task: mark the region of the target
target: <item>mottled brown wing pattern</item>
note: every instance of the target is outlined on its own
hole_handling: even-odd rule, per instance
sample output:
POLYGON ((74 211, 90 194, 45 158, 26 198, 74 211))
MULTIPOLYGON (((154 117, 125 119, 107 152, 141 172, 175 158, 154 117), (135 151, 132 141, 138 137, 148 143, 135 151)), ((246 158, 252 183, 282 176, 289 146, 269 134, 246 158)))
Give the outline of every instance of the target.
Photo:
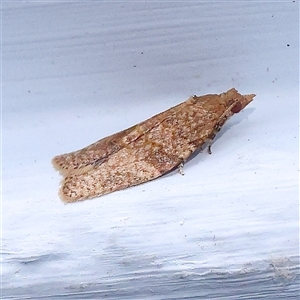
MULTIPOLYGON (((66 202, 72 202, 95 197, 142 183, 156 178, 173 169, 184 161, 198 148, 208 141, 213 139, 227 119, 233 114, 238 112, 251 102, 254 95, 241 96, 234 88, 225 93, 218 95, 195 96, 180 104, 141 123, 121 132, 101 140, 79 151, 64 155, 65 174, 59 196, 66 202), (87 151, 89 157, 82 162, 82 157, 85 157, 87 151), (71 168, 67 165, 70 160, 71 168)), ((56 167, 56 159, 53 163, 56 167)))
POLYGON ((124 145, 121 139, 134 129, 133 127, 104 138, 86 147, 77 151, 60 155, 53 158, 52 162, 54 166, 62 175, 66 175, 71 172, 75 172, 82 173, 82 170, 87 170, 89 166, 99 163, 101 160, 103 161, 108 158, 111 154, 116 152, 121 149, 124 145))
POLYGON ((104 138, 82 149, 73 152, 60 155, 53 158, 52 163, 56 170, 58 170, 62 175, 66 176, 71 172, 82 173, 89 169, 93 166, 102 164, 106 160, 114 153, 118 152, 121 149, 128 144, 133 142, 145 133, 151 130, 155 126, 171 115, 174 112, 182 109, 183 103, 182 103, 169 110, 158 114, 151 118, 138 124, 110 136, 104 138))

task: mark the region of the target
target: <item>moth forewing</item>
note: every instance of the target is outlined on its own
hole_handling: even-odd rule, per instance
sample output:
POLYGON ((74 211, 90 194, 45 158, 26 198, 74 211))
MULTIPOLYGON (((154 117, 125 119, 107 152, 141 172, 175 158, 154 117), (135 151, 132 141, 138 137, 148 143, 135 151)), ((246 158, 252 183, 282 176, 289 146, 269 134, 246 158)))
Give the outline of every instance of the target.
POLYGON ((233 88, 225 93, 191 97, 186 101, 164 112, 158 114, 147 120, 125 130, 103 139, 81 150, 55 157, 53 161, 54 166, 64 175, 60 192, 60 196, 64 202, 72 202, 95 197, 152 180, 183 164, 194 151, 208 141, 212 140, 230 116, 237 113, 252 101, 254 94, 243 96, 233 88))

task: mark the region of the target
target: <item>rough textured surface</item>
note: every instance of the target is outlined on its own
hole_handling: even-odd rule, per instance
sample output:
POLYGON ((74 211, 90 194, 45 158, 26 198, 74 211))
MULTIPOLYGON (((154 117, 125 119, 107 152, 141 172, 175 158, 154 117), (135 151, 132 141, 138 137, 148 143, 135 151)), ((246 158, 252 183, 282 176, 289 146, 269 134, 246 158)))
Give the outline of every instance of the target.
POLYGON ((53 160, 53 164, 64 176, 59 196, 67 203, 103 195, 118 190, 154 179, 171 170, 185 161, 193 152, 207 141, 212 140, 230 116, 237 113, 253 100, 254 94, 241 96, 234 88, 219 95, 215 94, 189 98, 188 100, 174 107, 130 128, 105 138, 81 150, 67 154, 56 156, 53 160))

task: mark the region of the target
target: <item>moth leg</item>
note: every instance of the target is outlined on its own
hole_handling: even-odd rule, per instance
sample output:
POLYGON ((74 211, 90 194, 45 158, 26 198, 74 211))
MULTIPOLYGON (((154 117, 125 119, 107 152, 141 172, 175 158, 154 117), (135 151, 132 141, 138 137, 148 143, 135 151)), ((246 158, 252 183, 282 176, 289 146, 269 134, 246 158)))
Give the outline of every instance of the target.
POLYGON ((222 117, 221 117, 219 121, 215 126, 215 127, 212 133, 208 138, 208 154, 212 154, 212 150, 211 149, 213 141, 213 140, 216 136, 218 132, 220 132, 221 129, 225 122, 228 118, 229 117, 226 112, 222 117))
POLYGON ((207 150, 208 154, 212 154, 212 150, 211 149, 213 141, 213 140, 218 132, 220 131, 221 127, 220 127, 217 125, 214 130, 212 134, 209 137, 207 141, 208 145, 208 146, 207 150))
POLYGON ((184 168, 184 164, 183 159, 182 161, 178 166, 178 170, 179 174, 184 175, 186 175, 184 173, 183 166, 184 168))
POLYGON ((197 149, 197 145, 198 143, 194 145, 193 146, 193 142, 192 144, 191 142, 192 146, 190 144, 190 149, 189 149, 183 153, 180 157, 178 157, 180 162, 178 166, 178 170, 179 174, 184 175, 185 175, 184 172, 183 168, 184 166, 185 161, 189 158, 192 153, 197 149))
POLYGON ((207 152, 209 153, 207 154, 212 154, 211 148, 212 144, 212 140, 210 140, 209 143, 207 152))

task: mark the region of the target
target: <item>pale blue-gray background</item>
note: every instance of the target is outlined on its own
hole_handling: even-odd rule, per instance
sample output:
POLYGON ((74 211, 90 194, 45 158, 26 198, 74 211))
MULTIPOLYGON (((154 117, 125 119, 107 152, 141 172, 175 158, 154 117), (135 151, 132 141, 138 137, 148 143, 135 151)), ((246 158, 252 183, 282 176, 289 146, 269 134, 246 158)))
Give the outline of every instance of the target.
POLYGON ((299 190, 298 186, 299 154, 299 1, 268 1, 96 2, 64 2, 2 1, 2 256, 2 299, 294 299, 298 298, 299 276, 299 190), (228 122, 215 140, 211 157, 205 150, 184 166, 185 177, 175 172, 152 182, 89 201, 64 206, 57 196, 60 178, 51 165, 52 156, 81 148, 105 136, 126 128, 185 100, 192 94, 220 93, 234 86, 242 93, 257 93, 254 102, 228 122))

